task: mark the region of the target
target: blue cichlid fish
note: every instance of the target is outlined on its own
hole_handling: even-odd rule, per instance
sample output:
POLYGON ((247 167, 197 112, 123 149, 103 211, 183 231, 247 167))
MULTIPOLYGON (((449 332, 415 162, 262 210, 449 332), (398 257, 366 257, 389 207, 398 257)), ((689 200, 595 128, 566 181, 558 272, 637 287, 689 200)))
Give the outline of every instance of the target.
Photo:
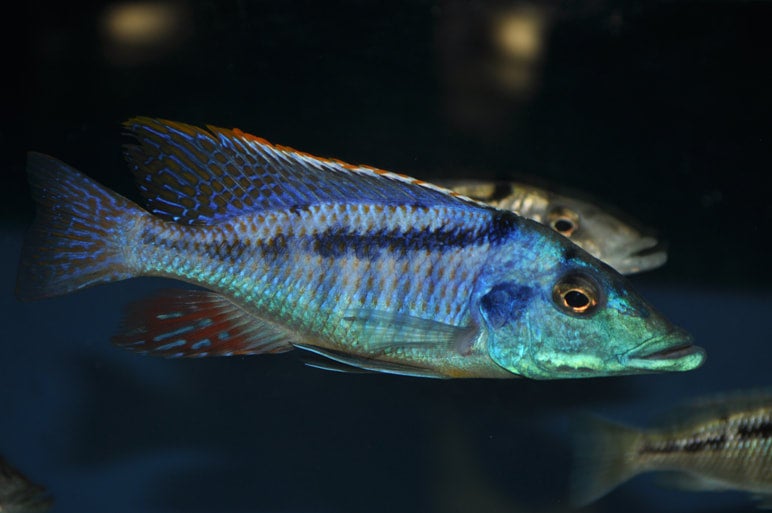
POLYGON ((149 211, 108 190, 63 163, 41 154, 30 153, 28 171, 38 213, 24 248, 17 285, 19 298, 30 299, 59 295, 92 285, 140 276, 158 276, 178 279, 207 289, 170 291, 133 306, 115 343, 138 352, 170 357, 245 355, 303 349, 330 359, 330 366, 426 377, 489 377, 571 378, 694 369, 703 363, 704 353, 683 330, 674 327, 634 292, 622 276, 546 226, 421 181, 368 167, 320 158, 275 145, 235 129, 201 129, 181 123, 137 117, 124 125, 139 144, 127 147, 127 156, 149 211))

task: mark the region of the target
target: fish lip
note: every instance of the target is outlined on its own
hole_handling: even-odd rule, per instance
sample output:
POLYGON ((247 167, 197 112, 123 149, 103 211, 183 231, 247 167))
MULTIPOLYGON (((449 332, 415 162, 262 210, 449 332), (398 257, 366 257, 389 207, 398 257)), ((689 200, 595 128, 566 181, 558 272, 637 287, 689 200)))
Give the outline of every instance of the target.
POLYGON ((661 242, 658 238, 633 232, 624 236, 611 237, 603 242, 609 253, 615 253, 622 254, 626 257, 642 257, 654 252, 665 250, 665 244, 661 242))
POLYGON ((640 253, 651 252, 658 249, 664 249, 658 238, 647 236, 641 236, 636 242, 628 244, 628 251, 630 256, 639 256, 640 253))
POLYGON ((667 260, 667 245, 654 237, 644 236, 632 242, 629 242, 622 246, 618 246, 616 250, 609 250, 606 258, 609 264, 616 269, 620 269, 626 274, 632 274, 656 268, 665 264, 667 260), (615 252, 618 252, 618 256, 613 256, 615 252))
POLYGON ((623 359, 627 366, 644 370, 660 371, 683 371, 696 369, 703 364, 706 357, 705 349, 693 344, 693 336, 680 329, 675 329, 662 336, 650 338, 632 350, 624 354, 623 359))
POLYGON ((621 269, 626 274, 633 274, 657 268, 665 264, 667 260, 667 253, 664 251, 659 251, 654 253, 641 256, 629 256, 622 259, 615 265, 610 261, 609 265, 611 265, 616 269, 621 269))

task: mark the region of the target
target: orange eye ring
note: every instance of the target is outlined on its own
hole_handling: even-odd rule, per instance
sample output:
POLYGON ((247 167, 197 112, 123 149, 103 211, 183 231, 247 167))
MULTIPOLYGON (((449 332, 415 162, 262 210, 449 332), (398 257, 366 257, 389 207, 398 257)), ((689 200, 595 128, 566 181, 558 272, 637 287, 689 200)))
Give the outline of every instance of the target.
POLYGON ((563 311, 570 314, 584 317, 591 314, 596 310, 600 300, 599 288, 593 280, 586 276, 578 274, 569 274, 560 279, 554 286, 552 293, 554 303, 563 311))
POLYGON ((579 229, 579 217, 577 213, 567 208, 561 207, 557 207, 548 213, 549 225, 557 232, 564 236, 569 237, 579 229))

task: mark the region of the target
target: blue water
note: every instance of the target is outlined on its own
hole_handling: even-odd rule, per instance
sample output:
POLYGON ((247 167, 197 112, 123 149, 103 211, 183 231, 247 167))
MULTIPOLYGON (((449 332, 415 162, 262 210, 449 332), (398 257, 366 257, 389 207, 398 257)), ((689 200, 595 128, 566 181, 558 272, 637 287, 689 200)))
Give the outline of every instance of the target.
MULTIPOLYGON (((9 120, 0 130, 7 161, 1 205, 0 300, 3 328, 0 356, 0 453, 55 496, 54 512, 463 512, 568 512, 567 491, 571 465, 569 419, 578 409, 643 426, 669 409, 694 397, 770 385, 772 358, 769 332, 772 298, 767 241, 772 219, 769 194, 772 82, 766 73, 772 11, 766 4, 745 2, 593 2, 587 5, 530 3, 544 24, 541 53, 525 64, 498 47, 491 28, 511 13, 506 2, 348 2, 169 2, 178 24, 167 27, 168 40, 142 45, 118 42, 108 22, 111 2, 73 7, 43 0, 30 5, 28 66, 9 120), (12 293, 22 234, 34 214, 24 176, 24 152, 33 149, 55 155, 127 196, 137 195, 120 155, 121 122, 132 115, 150 115, 194 123, 238 127, 279 144, 422 177, 525 178, 589 193, 657 230, 668 243, 670 260, 663 268, 631 278, 639 291, 673 321, 690 331, 709 354, 705 367, 689 373, 568 381, 438 381, 375 375, 342 375, 305 367, 296 353, 242 359, 164 360, 134 355, 109 344, 127 305, 173 282, 140 278, 42 302, 19 303, 12 293)), ((597 512, 755 512, 755 504, 741 492, 697 493, 661 488, 652 476, 640 476, 586 509, 597 512)))

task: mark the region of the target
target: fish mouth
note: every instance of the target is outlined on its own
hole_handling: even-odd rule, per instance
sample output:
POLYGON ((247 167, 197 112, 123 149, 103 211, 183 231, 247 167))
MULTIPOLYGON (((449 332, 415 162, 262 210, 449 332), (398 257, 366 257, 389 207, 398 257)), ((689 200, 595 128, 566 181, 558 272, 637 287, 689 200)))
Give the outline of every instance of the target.
POLYGON ((653 237, 642 237, 632 242, 626 244, 624 248, 624 253, 616 264, 609 262, 612 267, 623 270, 625 274, 631 274, 653 269, 661 266, 665 264, 667 260, 667 249, 666 244, 653 237))
POLYGON ((653 237, 642 237, 628 247, 629 257, 644 257, 661 252, 665 252, 666 248, 664 243, 653 237))
POLYGON ((704 363, 706 356, 705 350, 693 344, 693 338, 683 330, 677 329, 663 336, 650 339, 624 355, 623 359, 628 367, 650 371, 686 371, 696 369, 704 363))

